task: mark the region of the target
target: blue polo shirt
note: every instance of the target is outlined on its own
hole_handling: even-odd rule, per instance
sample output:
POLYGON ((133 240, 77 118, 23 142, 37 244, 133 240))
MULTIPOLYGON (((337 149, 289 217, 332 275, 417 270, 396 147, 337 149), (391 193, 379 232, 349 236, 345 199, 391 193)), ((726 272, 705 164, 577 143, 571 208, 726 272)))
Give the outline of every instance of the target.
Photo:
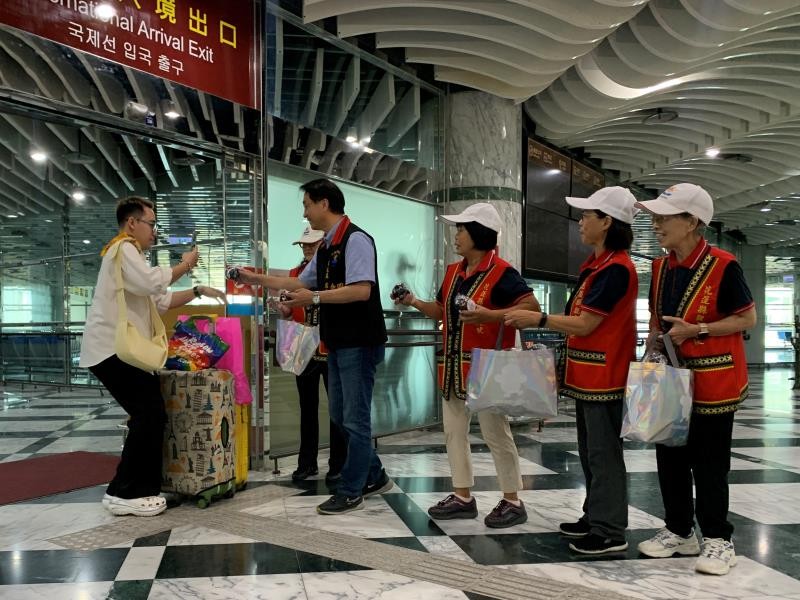
MULTIPOLYGON (((346 285, 367 281, 374 284, 376 279, 375 272, 375 249, 369 238, 362 232, 354 232, 349 236, 345 249, 345 259, 346 285)), ((315 289, 317 285, 317 257, 316 253, 307 266, 298 277, 303 286, 309 289, 315 289)), ((323 243, 328 248, 343 220, 341 220, 326 233, 323 239, 323 243)))

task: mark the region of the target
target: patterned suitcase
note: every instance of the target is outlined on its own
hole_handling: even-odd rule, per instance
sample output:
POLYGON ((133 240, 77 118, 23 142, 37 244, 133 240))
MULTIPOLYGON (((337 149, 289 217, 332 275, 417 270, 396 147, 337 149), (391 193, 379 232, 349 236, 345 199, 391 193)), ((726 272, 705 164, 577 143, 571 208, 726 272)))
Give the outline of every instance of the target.
POLYGON ((160 372, 162 395, 164 399, 167 416, 165 431, 162 491, 197 497, 198 505, 203 509, 216 497, 231 497, 235 493, 236 445, 235 434, 236 428, 235 408, 233 398, 233 376, 229 371, 209 369, 195 372, 173 371, 160 372))

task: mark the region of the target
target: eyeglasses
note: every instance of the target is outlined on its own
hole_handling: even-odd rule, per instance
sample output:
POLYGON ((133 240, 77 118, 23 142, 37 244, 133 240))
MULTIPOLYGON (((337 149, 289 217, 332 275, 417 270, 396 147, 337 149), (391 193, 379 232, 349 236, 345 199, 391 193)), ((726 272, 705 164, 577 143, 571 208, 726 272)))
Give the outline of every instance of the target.
POLYGON ((652 214, 651 217, 653 223, 659 225, 666 222, 678 217, 685 218, 689 218, 693 216, 688 213, 678 213, 680 214, 664 215, 660 215, 652 214))
POLYGON ((137 218, 136 219, 137 221, 145 223, 150 226, 154 233, 158 232, 159 227, 158 223, 155 221, 151 221, 143 219, 137 218))

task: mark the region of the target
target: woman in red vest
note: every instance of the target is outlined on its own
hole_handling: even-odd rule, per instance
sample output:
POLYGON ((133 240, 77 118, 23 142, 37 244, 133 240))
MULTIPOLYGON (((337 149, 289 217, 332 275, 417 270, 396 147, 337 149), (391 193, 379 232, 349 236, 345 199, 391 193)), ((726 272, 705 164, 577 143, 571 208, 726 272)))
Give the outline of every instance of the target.
MULTIPOLYGON (((320 376, 327 391, 328 387, 327 353, 322 344, 302 374, 296 376, 296 384, 298 391, 300 410, 300 446, 298 456, 298 467, 292 474, 292 480, 298 482, 318 474, 319 421, 318 416, 320 376)), ((340 477, 340 472, 345 461, 347 452, 346 440, 340 430, 334 423, 330 421, 330 445, 329 468, 326 478, 326 484, 333 486, 340 477)), ((304 258, 301 263, 290 271, 289 277, 298 277, 312 259, 324 236, 324 231, 312 229, 309 225, 295 244, 301 246, 304 258)), ((318 325, 319 317, 318 306, 289 308, 282 304, 277 304, 278 310, 283 318, 290 318, 295 321, 311 326, 318 325)))
MULTIPOLYGON (((450 463, 454 491, 427 511, 433 519, 476 518, 478 513, 476 501, 469 491, 474 484, 469 438, 470 414, 465 405, 465 388, 470 365, 470 351, 474 348, 494 348, 508 307, 538 310, 539 306, 530 289, 517 271, 497 255, 497 239, 501 229, 501 219, 495 208, 487 203, 475 203, 459 214, 440 216, 441 220, 457 226, 453 250, 464 259, 449 265, 435 302, 420 301, 411 293, 395 301, 419 310, 427 316, 443 323, 444 350, 438 361, 438 380, 443 399, 443 420, 448 459, 450 463), (461 308, 457 297, 468 297, 468 309, 461 308)), ((504 528, 524 523, 527 519, 525 508, 517 493, 522 487, 518 454, 506 416, 483 410, 477 414, 482 434, 492 454, 503 497, 483 521, 487 527, 504 528)), ((502 339, 502 348, 514 346, 515 336, 513 328, 507 328, 502 339)))
POLYGON ((652 557, 669 557, 676 553, 686 555, 700 554, 694 568, 701 573, 724 575, 737 563, 732 538, 733 526, 727 519, 729 496, 727 477, 729 470, 734 413, 748 394, 748 375, 742 332, 756 324, 754 303, 741 268, 731 254, 709 245, 701 234, 713 216, 713 203, 709 194, 696 184, 682 183, 670 187, 655 200, 641 202, 636 205, 652 214, 653 229, 661 245, 670 255, 654 260, 650 296, 650 343, 666 332, 677 348, 685 366, 692 369, 694 377, 693 406, 687 447, 656 446, 659 479, 665 510, 665 527, 652 538, 639 544, 639 552, 652 557), (702 550, 693 531, 695 513, 703 537, 702 550), (693 479, 696 493, 696 511, 692 495, 693 479))
POLYGON ((567 203, 583 212, 579 223, 582 242, 595 249, 581 267, 578 281, 567 304, 564 316, 514 311, 508 314, 505 323, 518 327, 547 327, 567 334, 567 347, 560 393, 575 400, 579 455, 586 482, 586 496, 583 506, 583 515, 578 521, 559 524, 561 533, 574 539, 570 544, 572 551, 593 555, 624 551, 628 546, 625 536, 628 508, 626 471, 620 437, 624 394, 629 364, 635 357, 636 332, 635 305, 638 292, 637 274, 628 253, 633 239, 631 224, 636 213, 634 196, 623 187, 606 187, 585 198, 566 198, 567 203))

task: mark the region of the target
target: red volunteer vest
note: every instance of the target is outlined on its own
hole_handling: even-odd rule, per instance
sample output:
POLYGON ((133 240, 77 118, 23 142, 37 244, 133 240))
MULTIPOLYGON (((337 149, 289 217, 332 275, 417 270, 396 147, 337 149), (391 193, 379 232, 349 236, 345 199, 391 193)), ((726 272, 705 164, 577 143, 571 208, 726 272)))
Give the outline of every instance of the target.
POLYGON ((570 317, 580 315, 584 310, 604 315, 600 325, 588 336, 568 335, 563 384, 560 391, 564 395, 577 400, 592 401, 614 401, 623 400, 630 361, 635 360, 636 328, 635 308, 638 291, 638 277, 627 251, 608 251, 596 259, 592 256, 584 265, 581 270, 589 268, 594 270, 582 283, 574 294, 569 313, 570 317), (594 308, 583 306, 582 302, 598 275, 612 265, 622 265, 629 273, 628 289, 609 314, 602 313, 594 308))
MULTIPOLYGON (((292 313, 291 317, 293 321, 311 326, 318 325, 319 321, 319 311, 318 307, 310 306, 308 307, 298 307, 292 308, 292 313)), ((327 361, 327 350, 321 341, 320 344, 312 360, 327 361)), ((289 277, 298 277, 303 271, 308 263, 304 262, 289 271, 289 277)))
MULTIPOLYGON (((465 388, 471 362, 471 349, 476 348, 495 348, 499 329, 502 324, 498 322, 477 324, 465 324, 460 322, 454 330, 450 326, 450 313, 453 299, 459 292, 455 284, 459 274, 464 274, 466 267, 466 260, 448 265, 442 287, 444 315, 443 324, 443 353, 437 357, 437 370, 439 387, 445 395, 451 387, 459 399, 466 399, 465 388)), ((507 268, 513 268, 509 263, 499 258, 494 251, 490 251, 476 269, 478 275, 470 287, 460 291, 476 303, 489 309, 502 308, 491 304, 491 292, 507 268)), ((515 332, 513 328, 506 328, 503 335, 501 348, 510 348, 514 346, 515 332)))
MULTIPOLYGON (((685 366, 694 372, 694 412, 702 414, 717 414, 735 411, 748 394, 748 376, 742 333, 723 336, 706 337, 703 341, 696 338, 685 340, 678 348, 685 366)), ((715 322, 727 316, 719 313, 717 303, 720 286, 725 269, 736 258, 730 253, 708 245, 699 259, 699 264, 680 301, 676 315, 690 323, 715 322)), ((652 294, 650 301, 651 310, 661 322, 663 316, 662 305, 663 283, 668 268, 668 256, 653 261, 652 294)))

